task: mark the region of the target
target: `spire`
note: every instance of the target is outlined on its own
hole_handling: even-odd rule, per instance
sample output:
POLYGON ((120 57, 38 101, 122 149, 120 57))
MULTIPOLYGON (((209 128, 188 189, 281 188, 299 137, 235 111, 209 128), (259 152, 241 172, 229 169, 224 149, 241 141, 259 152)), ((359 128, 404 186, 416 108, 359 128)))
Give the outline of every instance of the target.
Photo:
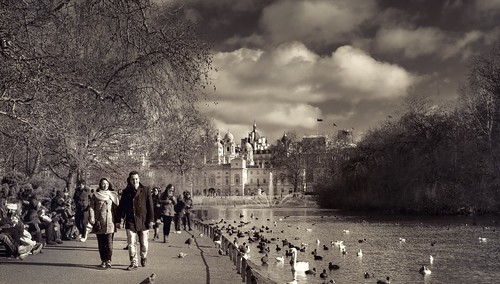
POLYGON ((254 119, 253 129, 254 133, 256 130, 256 126, 257 128, 256 122, 254 119))

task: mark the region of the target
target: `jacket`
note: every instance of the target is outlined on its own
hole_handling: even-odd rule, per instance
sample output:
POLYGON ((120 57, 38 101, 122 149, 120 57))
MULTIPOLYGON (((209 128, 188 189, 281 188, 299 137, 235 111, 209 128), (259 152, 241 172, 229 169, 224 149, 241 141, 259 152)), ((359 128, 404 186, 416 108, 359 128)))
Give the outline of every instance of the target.
POLYGON ((175 214, 174 206, 177 204, 177 199, 173 196, 169 197, 167 191, 165 191, 160 195, 159 202, 161 205, 161 214, 163 215, 170 216, 174 216, 175 214))
POLYGON ((94 225, 92 233, 99 234, 106 234, 113 233, 117 230, 115 228, 114 217, 116 213, 118 205, 114 203, 111 199, 106 200, 102 200, 93 195, 90 201, 90 223, 94 225), (99 224, 99 226, 95 226, 95 224, 99 224))
POLYGON ((154 210, 152 196, 149 188, 140 184, 137 190, 130 185, 127 186, 122 192, 121 198, 115 216, 115 223, 120 223, 123 218, 125 221, 125 228, 135 232, 144 231, 150 229, 150 223, 155 221, 154 218, 154 210))

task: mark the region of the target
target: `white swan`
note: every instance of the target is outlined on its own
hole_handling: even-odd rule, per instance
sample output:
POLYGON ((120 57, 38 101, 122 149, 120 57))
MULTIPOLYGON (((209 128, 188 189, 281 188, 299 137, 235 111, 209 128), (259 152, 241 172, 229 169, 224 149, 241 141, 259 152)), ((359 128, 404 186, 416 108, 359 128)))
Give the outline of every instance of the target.
POLYGON ((424 275, 428 275, 431 274, 431 270, 424 265, 420 268, 419 272, 424 275))
POLYGON ((432 255, 429 256, 429 261, 432 266, 433 263, 433 259, 434 259, 432 255))
POLYGON ((275 259, 279 262, 284 262, 284 257, 282 256, 277 256, 275 259))
POLYGON ((297 262, 297 258, 298 252, 296 248, 292 248, 291 250, 292 252, 293 262, 292 267, 292 271, 299 271, 304 272, 307 270, 309 270, 309 263, 307 262, 302 262, 304 261, 297 262))
POLYGON ((359 249, 358 253, 357 251, 357 256, 360 257, 364 256, 363 255, 363 253, 361 249, 359 249))

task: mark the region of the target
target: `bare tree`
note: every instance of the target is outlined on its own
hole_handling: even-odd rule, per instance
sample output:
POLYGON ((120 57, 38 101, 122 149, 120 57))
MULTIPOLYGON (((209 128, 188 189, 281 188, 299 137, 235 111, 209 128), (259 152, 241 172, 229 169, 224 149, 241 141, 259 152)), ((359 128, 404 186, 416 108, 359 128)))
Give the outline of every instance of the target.
POLYGON ((46 165, 69 184, 84 171, 94 167, 116 168, 120 162, 115 158, 128 149, 147 149, 149 129, 159 121, 171 116, 170 110, 180 102, 194 106, 203 89, 209 85, 207 78, 211 63, 210 47, 197 36, 193 25, 170 7, 146 0, 126 1, 89 1, 81 0, 51 1, 14 1, 0 0, 0 117, 2 121, 9 120, 26 128, 29 134, 35 133, 46 156, 46 165))

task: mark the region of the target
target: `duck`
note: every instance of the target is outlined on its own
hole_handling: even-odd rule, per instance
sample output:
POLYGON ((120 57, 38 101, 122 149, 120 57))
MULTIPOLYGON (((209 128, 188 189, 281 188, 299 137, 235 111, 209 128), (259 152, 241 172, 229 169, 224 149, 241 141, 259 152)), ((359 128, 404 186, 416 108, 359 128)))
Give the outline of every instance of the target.
POLYGON ((365 280, 366 279, 374 277, 373 276, 373 274, 368 272, 365 272, 364 275, 365 280))
POLYGON ((400 236, 399 241, 401 243, 405 243, 406 241, 406 239, 405 238, 401 238, 400 236))
POLYGON ((390 284, 390 278, 387 276, 385 280, 377 280, 377 282, 375 283, 380 284, 390 284))
POLYGON ((431 270, 424 265, 423 264, 419 270, 420 273, 424 275, 427 275, 431 274, 431 270))
POLYGON ((308 275, 316 275, 316 268, 312 268, 312 270, 309 270, 311 269, 305 271, 305 274, 308 275))
POLYGON ((323 257, 319 255, 315 254, 314 256, 314 260, 323 260, 323 257))
POLYGON ((320 273, 320 277, 324 279, 328 277, 328 274, 326 272, 326 268, 325 270, 324 268, 322 273, 320 273))
POLYGON ((336 270, 340 268, 338 265, 334 264, 331 262, 329 262, 329 270, 336 270))
POLYGON ((298 252, 296 248, 292 248, 292 256, 293 260, 292 265, 292 271, 304 271, 309 270, 309 263, 307 262, 302 261, 298 262, 297 260, 298 252))
POLYGON ((429 261, 432 266, 433 262, 434 259, 432 255, 429 256, 429 261))
POLYGON ((284 257, 282 256, 277 256, 275 259, 279 262, 284 262, 284 257))

